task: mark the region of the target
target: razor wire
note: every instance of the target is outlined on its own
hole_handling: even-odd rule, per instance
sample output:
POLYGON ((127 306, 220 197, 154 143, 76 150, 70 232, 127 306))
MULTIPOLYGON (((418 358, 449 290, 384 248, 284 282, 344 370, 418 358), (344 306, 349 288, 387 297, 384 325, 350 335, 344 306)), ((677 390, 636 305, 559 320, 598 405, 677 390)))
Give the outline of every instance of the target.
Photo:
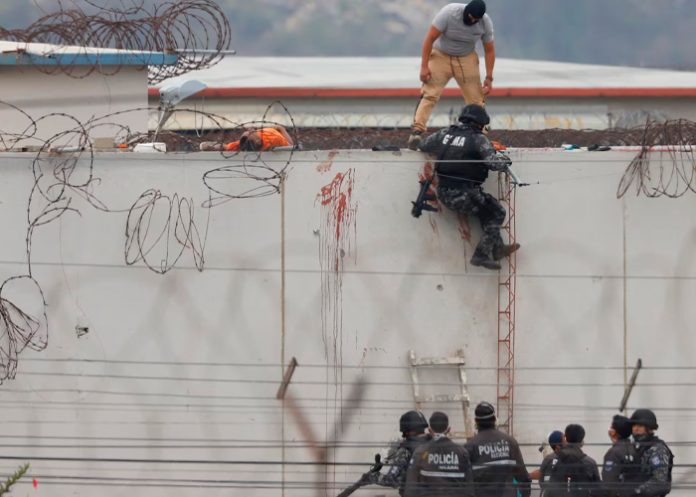
MULTIPOLYGON (((130 0, 129 4, 125 1, 119 6, 105 6, 91 0, 74 0, 69 7, 58 1, 58 10, 42 17, 24 29, 9 29, 0 26, 0 39, 28 43, 47 43, 62 46, 74 46, 88 54, 89 48, 117 49, 143 52, 143 65, 150 63, 149 52, 160 52, 177 54, 178 58, 176 65, 149 65, 149 81, 154 83, 195 70, 211 67, 221 60, 224 51, 229 49, 231 34, 229 21, 220 6, 214 0, 188 0, 157 2, 149 5, 143 0, 130 0)), ((93 73, 112 75, 121 70, 121 66, 106 66, 96 63, 92 65, 82 66, 67 63, 55 65, 34 65, 37 69, 47 73, 59 72, 75 78, 84 78, 93 73)))
MULTIPOLYGON (((125 265, 141 264, 155 273, 164 274, 173 269, 186 253, 190 254, 198 271, 203 271, 205 262, 205 248, 211 209, 231 200, 261 197, 279 193, 282 179, 293 158, 292 150, 284 163, 265 163, 260 152, 220 152, 226 165, 205 172, 201 179, 208 193, 206 198, 201 200, 175 192, 163 192, 154 185, 138 195, 130 205, 113 206, 100 199, 98 193, 102 180, 95 171, 94 132, 108 126, 116 130, 115 140, 128 146, 158 139, 188 143, 168 131, 155 137, 152 133, 134 133, 130 128, 119 123, 118 117, 145 109, 132 109, 90 119, 84 123, 68 113, 52 113, 36 118, 16 106, 0 101, 0 106, 10 110, 13 124, 20 123, 21 131, 4 132, 0 124, 0 144, 6 152, 35 150, 31 166, 33 184, 29 192, 26 210, 26 273, 9 277, 0 287, 0 382, 15 377, 19 355, 26 347, 42 351, 48 344, 47 303, 40 285, 34 277, 32 265, 32 244, 36 230, 54 222, 69 214, 80 216, 79 201, 102 213, 126 215, 124 249, 125 265), (47 138, 40 138, 40 131, 45 123, 58 119, 63 125, 63 130, 47 138)), ((184 109, 178 113, 194 113, 219 127, 218 135, 222 137, 221 129, 238 132, 275 124, 265 120, 270 109, 280 106, 292 122, 292 117, 284 106, 280 103, 270 105, 264 115, 252 123, 236 123, 212 114, 184 109)))

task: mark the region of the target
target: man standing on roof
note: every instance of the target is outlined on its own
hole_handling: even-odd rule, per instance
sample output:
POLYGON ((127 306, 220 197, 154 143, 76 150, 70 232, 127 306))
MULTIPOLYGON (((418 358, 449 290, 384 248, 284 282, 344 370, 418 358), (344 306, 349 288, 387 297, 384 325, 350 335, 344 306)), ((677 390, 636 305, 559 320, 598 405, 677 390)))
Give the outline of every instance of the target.
POLYGON ((491 92, 493 84, 493 72, 496 59, 493 22, 486 12, 486 3, 482 0, 472 0, 468 3, 449 3, 436 15, 423 43, 420 76, 422 84, 421 99, 417 108, 408 145, 409 149, 416 150, 435 106, 448 82, 453 78, 457 81, 466 104, 484 105, 484 96, 491 92), (474 47, 479 40, 484 44, 486 77, 482 86, 479 68, 479 59, 474 47))

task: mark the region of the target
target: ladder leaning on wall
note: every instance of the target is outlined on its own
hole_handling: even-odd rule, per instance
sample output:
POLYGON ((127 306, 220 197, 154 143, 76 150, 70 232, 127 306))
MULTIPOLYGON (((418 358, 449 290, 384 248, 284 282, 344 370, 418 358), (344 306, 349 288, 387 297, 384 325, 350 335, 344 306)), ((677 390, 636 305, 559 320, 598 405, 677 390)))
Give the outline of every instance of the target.
POLYGON ((457 351, 456 355, 451 357, 423 358, 418 358, 412 349, 409 353, 410 370, 413 388, 414 399, 418 410, 422 410, 427 403, 461 403, 463 412, 464 432, 451 432, 452 438, 463 439, 470 437, 473 433, 473 426, 470 415, 470 397, 468 392, 467 377, 465 368, 466 364, 463 350, 457 351), (459 383, 459 392, 455 394, 436 394, 427 396, 422 393, 420 371, 425 368, 457 368, 459 383))

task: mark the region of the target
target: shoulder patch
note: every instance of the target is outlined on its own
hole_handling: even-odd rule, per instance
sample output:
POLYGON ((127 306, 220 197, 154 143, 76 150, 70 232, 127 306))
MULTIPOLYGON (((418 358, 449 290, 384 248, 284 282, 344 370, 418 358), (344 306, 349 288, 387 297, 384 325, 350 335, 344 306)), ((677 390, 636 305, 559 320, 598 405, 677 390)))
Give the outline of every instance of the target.
POLYGON ((614 467, 614 462, 612 461, 606 461, 604 464, 604 470, 608 472, 612 471, 614 467))
POLYGON ((658 455, 654 455, 650 460, 651 465, 655 467, 663 465, 662 464, 661 458, 658 455))

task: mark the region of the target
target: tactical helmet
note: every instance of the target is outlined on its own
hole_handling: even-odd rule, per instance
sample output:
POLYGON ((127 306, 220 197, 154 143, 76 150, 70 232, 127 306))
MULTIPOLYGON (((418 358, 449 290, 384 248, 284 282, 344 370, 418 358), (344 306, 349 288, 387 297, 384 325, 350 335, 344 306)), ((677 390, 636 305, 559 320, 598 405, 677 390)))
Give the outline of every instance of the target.
POLYGON ((637 409, 632 415, 630 419, 631 424, 636 425, 643 425, 649 429, 656 430, 658 429, 658 425, 657 421, 656 416, 652 410, 646 409, 637 409))
POLYGON ((482 127, 488 125, 490 122, 490 118, 485 108, 479 105, 474 104, 470 104, 463 107, 459 116, 459 121, 463 123, 474 123, 482 127))
POLYGON ((423 414, 418 411, 413 410, 405 413, 401 416, 399 423, 399 430, 403 433, 414 431, 416 432, 423 433, 428 426, 428 423, 423 414))
POLYGON ((495 421, 496 417, 495 414, 495 410, 492 404, 484 401, 478 404, 475 409, 475 421, 495 421))

